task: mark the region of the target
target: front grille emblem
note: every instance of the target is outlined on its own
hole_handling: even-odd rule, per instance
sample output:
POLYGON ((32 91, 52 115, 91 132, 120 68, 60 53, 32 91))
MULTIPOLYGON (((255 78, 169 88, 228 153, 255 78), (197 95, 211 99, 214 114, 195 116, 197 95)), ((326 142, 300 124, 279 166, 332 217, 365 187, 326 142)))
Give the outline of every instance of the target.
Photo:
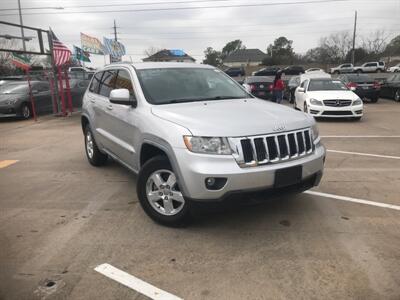
POLYGON ((283 124, 275 124, 273 128, 273 131, 276 132, 284 131, 286 128, 287 127, 283 124))

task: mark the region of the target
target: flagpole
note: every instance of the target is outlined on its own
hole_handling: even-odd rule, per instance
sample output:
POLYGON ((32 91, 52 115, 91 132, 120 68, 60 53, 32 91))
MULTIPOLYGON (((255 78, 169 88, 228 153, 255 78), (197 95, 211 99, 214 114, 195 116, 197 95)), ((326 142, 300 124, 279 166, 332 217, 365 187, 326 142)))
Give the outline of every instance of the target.
MULTIPOLYGON (((56 83, 57 83, 56 69, 54 57, 53 46, 53 38, 51 32, 51 28, 49 28, 48 35, 49 45, 50 51, 51 63, 53 78, 53 82, 56 83)), ((58 90, 58 85, 56 84, 54 84, 54 89, 55 95, 54 95, 56 100, 57 106, 57 112, 54 111, 53 113, 55 114, 60 111, 59 95, 58 90)))

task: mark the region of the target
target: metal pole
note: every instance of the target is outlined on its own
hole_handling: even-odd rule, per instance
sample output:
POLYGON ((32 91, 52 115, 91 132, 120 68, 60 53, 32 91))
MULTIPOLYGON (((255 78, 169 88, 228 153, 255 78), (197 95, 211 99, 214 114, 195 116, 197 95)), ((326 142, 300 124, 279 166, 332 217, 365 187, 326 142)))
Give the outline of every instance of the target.
POLYGON ((53 81, 55 83, 54 86, 54 92, 57 105, 57 111, 53 111, 54 114, 56 114, 61 111, 60 106, 58 88, 57 81, 57 69, 55 65, 54 55, 53 48, 53 41, 50 29, 48 32, 49 49, 50 51, 51 64, 53 81))
POLYGON ((18 4, 19 16, 21 28, 21 34, 23 46, 23 50, 26 51, 25 37, 24 34, 23 21, 22 16, 21 5, 20 0, 18 0, 18 4))
MULTIPOLYGON (((116 41, 118 40, 117 33, 117 28, 115 18, 114 20, 114 27, 113 25, 114 33, 114 40, 116 41)), ((111 53, 110 56, 110 64, 113 60, 112 59, 111 53)))
POLYGON ((355 11, 354 27, 353 36, 352 53, 351 61, 354 66, 355 60, 355 45, 356 33, 357 17, 357 11, 355 11))

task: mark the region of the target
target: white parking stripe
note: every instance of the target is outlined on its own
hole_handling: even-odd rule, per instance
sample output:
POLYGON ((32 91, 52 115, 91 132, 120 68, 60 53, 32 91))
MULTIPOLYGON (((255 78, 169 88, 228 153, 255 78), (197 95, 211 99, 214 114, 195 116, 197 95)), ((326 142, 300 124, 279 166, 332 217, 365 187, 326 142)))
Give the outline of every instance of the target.
POLYGON ((346 151, 332 150, 328 149, 327 152, 338 153, 346 154, 357 155, 363 156, 376 157, 382 158, 395 159, 400 160, 400 157, 396 156, 389 156, 385 155, 371 154, 367 153, 353 152, 346 151))
POLYGON ((105 263, 97 266, 94 270, 116 281, 125 286, 135 290, 140 293, 152 299, 159 300, 163 299, 168 300, 183 300, 183 299, 164 291, 125 272, 116 268, 109 264, 105 263))
POLYGON ((304 193, 317 196, 335 199, 339 200, 352 202, 362 204, 370 205, 379 207, 388 208, 400 211, 400 206, 389 204, 361 199, 354 198, 350 197, 342 196, 331 194, 313 191, 305 191, 304 193))
POLYGON ((344 136, 332 135, 330 135, 325 136, 319 136, 322 138, 400 138, 400 135, 390 136, 380 136, 376 135, 362 136, 356 136, 358 135, 350 136, 344 136))

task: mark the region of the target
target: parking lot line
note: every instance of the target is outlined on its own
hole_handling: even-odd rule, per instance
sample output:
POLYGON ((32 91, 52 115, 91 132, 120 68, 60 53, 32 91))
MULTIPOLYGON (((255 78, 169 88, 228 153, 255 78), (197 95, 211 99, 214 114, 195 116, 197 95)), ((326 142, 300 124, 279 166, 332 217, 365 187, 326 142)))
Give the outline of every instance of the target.
POLYGON ((19 161, 17 160, 1 160, 0 163, 0 169, 5 168, 11 165, 16 163, 17 162, 19 161))
POLYGON ((344 196, 337 195, 313 191, 305 191, 304 193, 317 196, 335 199, 343 201, 347 201, 356 203, 369 205, 386 208, 392 209, 400 211, 400 206, 384 203, 361 199, 344 196))
POLYGON ((171 294, 156 287, 136 277, 116 268, 109 264, 105 263, 97 266, 94 270, 118 282, 123 285, 132 289, 152 299, 159 300, 163 299, 168 300, 183 300, 183 299, 171 294))
POLYGON ((354 136, 346 135, 348 136, 344 135, 328 135, 324 136, 319 136, 322 138, 400 138, 400 135, 387 136, 371 135, 359 136, 361 135, 352 135, 354 136))
POLYGON ((354 155, 366 156, 375 157, 383 158, 394 159, 400 160, 400 157, 396 156, 392 156, 382 155, 366 153, 354 152, 344 151, 334 150, 328 149, 327 152, 338 153, 354 155))

